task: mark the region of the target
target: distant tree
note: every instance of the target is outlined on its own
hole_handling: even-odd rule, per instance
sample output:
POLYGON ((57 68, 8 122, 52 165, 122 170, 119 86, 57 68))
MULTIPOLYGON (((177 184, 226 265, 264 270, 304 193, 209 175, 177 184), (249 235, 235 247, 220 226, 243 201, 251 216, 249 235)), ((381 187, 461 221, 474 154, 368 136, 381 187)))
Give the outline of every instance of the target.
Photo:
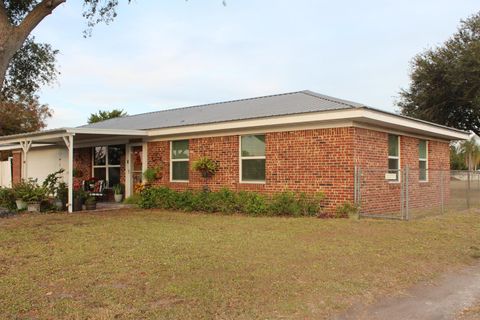
POLYGON ((459 147, 455 144, 450 146, 450 166, 452 170, 467 170, 468 168, 466 164, 465 158, 459 147))
POLYGON ((0 101, 0 113, 1 117, 0 122, 0 136, 7 135, 31 132, 40 130, 46 127, 46 120, 52 116, 52 112, 47 105, 40 104, 36 98, 34 99, 31 98, 27 99, 20 99, 15 102, 5 101, 0 101))
POLYGON ((467 140, 463 142, 460 146, 460 150, 465 160, 466 165, 469 171, 470 170, 477 170, 477 167, 480 162, 480 147, 476 142, 474 138, 469 139, 471 140, 467 140))
POLYGON ((101 110, 96 113, 91 114, 89 118, 88 119, 88 123, 90 124, 99 122, 114 118, 123 117, 129 115, 122 109, 114 109, 111 111, 106 111, 101 110))
POLYGON ((433 122, 466 130, 472 130, 476 133, 480 134, 480 12, 465 20, 461 21, 461 25, 456 33, 440 47, 428 50, 416 56, 412 62, 411 82, 409 88, 401 91, 398 104, 402 114, 433 122))

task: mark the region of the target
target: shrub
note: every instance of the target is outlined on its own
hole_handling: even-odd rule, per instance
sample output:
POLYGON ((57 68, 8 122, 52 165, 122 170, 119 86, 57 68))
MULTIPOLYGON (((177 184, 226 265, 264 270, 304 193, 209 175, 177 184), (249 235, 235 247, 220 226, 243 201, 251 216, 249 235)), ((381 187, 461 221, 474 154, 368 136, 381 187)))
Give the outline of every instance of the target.
POLYGON ((358 211, 359 211, 357 206, 350 203, 350 202, 347 201, 340 205, 336 208, 336 218, 358 218, 358 211))
POLYGON ((192 211, 215 212, 227 214, 237 213, 241 213, 253 216, 269 215, 302 216, 314 216, 320 214, 324 197, 322 193, 311 195, 303 193, 298 194, 290 191, 286 191, 275 195, 271 198, 265 195, 254 192, 243 191, 237 192, 224 188, 216 192, 204 191, 194 191, 190 190, 182 191, 177 191, 164 187, 145 188, 140 194, 138 201, 138 205, 143 208, 151 208, 170 209, 186 211, 192 211))
POLYGON ((15 195, 12 189, 6 188, 0 188, 0 207, 2 207, 11 210, 16 210, 15 195))
POLYGON ((269 207, 268 202, 266 196, 253 192, 249 192, 243 191, 238 193, 238 198, 239 212, 249 215, 256 216, 265 215, 269 212, 269 207))
POLYGON ((141 198, 140 194, 133 194, 133 195, 124 199, 123 203, 125 204, 138 205, 141 199, 141 198))
POLYGON ((278 193, 273 196, 270 205, 269 210, 272 215, 278 215, 276 216, 286 215, 299 216, 300 211, 300 207, 296 197, 295 193, 288 191, 283 191, 285 192, 278 193))

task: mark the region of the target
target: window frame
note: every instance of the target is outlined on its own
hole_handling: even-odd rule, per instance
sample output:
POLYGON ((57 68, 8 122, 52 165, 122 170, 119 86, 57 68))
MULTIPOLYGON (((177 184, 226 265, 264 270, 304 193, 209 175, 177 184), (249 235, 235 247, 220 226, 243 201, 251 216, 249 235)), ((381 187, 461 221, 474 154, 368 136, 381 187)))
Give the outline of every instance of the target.
POLYGON ((266 144, 267 142, 265 133, 251 133, 253 134, 249 134, 239 135, 239 182, 243 184, 266 184, 266 151, 264 156, 242 156, 242 137, 249 136, 253 136, 260 135, 265 137, 265 150, 266 148, 266 144), (243 165, 242 167, 243 160, 265 160, 265 180, 243 180, 243 174, 242 176, 243 169, 243 165))
POLYGON ((389 160, 397 160, 398 162, 397 177, 397 179, 393 180, 389 180, 389 183, 400 183, 401 181, 401 136, 396 134, 391 134, 389 133, 387 137, 387 153, 388 157, 387 164, 387 171, 391 174, 390 170, 394 170, 389 168, 389 160), (397 138, 397 152, 398 156, 390 156, 389 151, 390 148, 389 143, 390 139, 388 138, 391 136, 396 136, 397 138))
POLYGON ((170 177, 170 182, 179 183, 187 183, 189 182, 190 174, 190 140, 188 139, 179 139, 177 140, 171 140, 170 143, 170 171, 169 175, 170 177), (177 142, 175 141, 187 141, 188 143, 188 158, 186 159, 173 159, 173 142, 177 142), (187 162, 188 174, 188 179, 186 180, 177 180, 173 179, 173 162, 187 162))
POLYGON ((123 145, 114 144, 112 145, 107 145, 93 146, 91 150, 92 150, 92 172, 91 176, 95 178, 95 169, 105 169, 105 188, 108 189, 112 189, 113 187, 114 186, 110 186, 109 175, 109 168, 119 168, 120 171, 119 174, 120 179, 119 184, 121 184, 121 161, 120 159, 120 164, 116 165, 110 165, 109 162, 109 153, 108 149, 109 147, 120 146, 125 146, 123 145), (95 148, 99 148, 104 147, 106 148, 105 161, 105 165, 95 165, 95 148))
POLYGON ((424 183, 429 181, 428 164, 429 153, 428 150, 429 145, 429 141, 424 139, 420 139, 419 142, 419 146, 420 144, 420 142, 423 141, 425 142, 425 158, 420 158, 420 151, 418 156, 419 164, 419 181, 420 183, 424 183), (420 179, 420 173, 422 169, 420 168, 420 164, 421 162, 425 162, 425 180, 420 179))

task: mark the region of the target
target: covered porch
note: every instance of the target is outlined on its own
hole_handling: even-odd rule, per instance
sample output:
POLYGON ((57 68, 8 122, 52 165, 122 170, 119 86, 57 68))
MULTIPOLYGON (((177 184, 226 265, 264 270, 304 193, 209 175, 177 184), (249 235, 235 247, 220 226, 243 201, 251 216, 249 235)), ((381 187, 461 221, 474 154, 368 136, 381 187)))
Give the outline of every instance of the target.
POLYGON ((146 168, 147 163, 146 152, 146 138, 148 134, 142 130, 125 130, 74 128, 63 128, 39 132, 0 137, 0 150, 10 150, 13 156, 12 167, 12 182, 16 183, 24 179, 35 178, 42 184, 47 175, 60 169, 64 169, 63 180, 68 186, 68 197, 67 206, 68 212, 73 212, 74 190, 85 181, 93 179, 105 181, 106 190, 111 194, 111 189, 118 184, 123 185, 125 198, 133 194, 135 184, 142 181, 142 173, 146 168))

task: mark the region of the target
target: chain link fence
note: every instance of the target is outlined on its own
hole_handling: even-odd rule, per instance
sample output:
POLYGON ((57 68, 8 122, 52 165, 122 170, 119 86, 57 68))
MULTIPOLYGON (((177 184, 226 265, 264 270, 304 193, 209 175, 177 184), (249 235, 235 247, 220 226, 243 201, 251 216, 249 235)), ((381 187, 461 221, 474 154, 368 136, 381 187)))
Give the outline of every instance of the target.
POLYGON ((405 168, 390 171, 384 168, 369 168, 355 167, 355 202, 360 211, 360 215, 365 217, 406 220, 441 214, 451 211, 459 211, 474 208, 480 208, 480 171, 464 171, 436 170, 430 169, 426 170, 405 168))

